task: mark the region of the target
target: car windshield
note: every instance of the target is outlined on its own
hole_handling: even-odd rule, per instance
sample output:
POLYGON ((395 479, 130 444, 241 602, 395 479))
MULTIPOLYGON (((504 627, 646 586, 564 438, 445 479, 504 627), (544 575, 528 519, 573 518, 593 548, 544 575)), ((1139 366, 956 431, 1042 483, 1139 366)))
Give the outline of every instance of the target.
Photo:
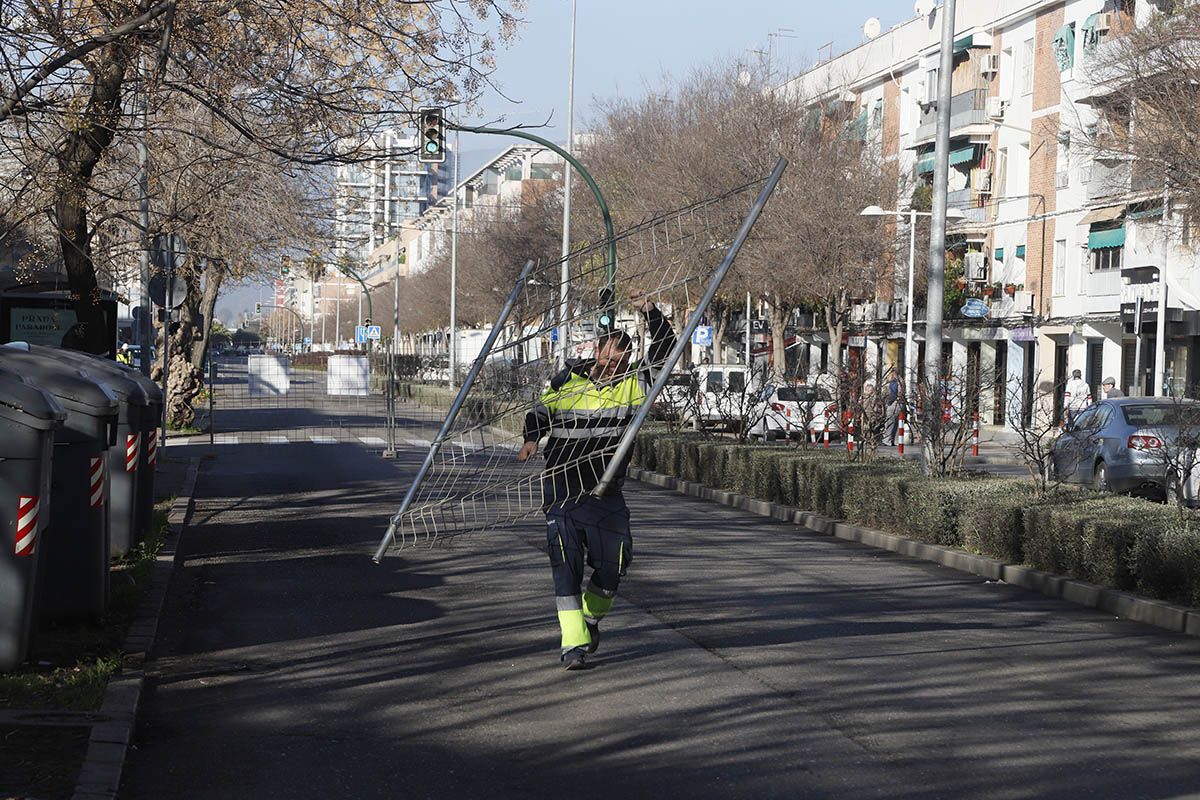
POLYGON ((1157 426, 1188 427, 1200 427, 1200 406, 1183 406, 1171 403, 1128 405, 1122 406, 1122 411, 1128 424, 1136 427, 1157 426))
POLYGON ((673 373, 669 375, 665 384, 667 386, 690 386, 691 382, 691 376, 685 373, 673 373))
POLYGON ((789 402, 831 401, 831 396, 827 389, 817 387, 805 386, 797 387, 782 387, 777 390, 777 396, 780 401, 789 402))

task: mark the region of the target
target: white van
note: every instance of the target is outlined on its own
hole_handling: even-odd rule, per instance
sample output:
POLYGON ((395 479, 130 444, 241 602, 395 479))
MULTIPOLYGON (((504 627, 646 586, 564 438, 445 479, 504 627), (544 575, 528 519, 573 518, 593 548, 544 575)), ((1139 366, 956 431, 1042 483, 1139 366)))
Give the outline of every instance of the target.
POLYGON ((716 426, 731 427, 753 418, 761 382, 760 377, 744 364, 705 364, 693 368, 696 379, 696 403, 688 411, 689 421, 695 430, 716 426))

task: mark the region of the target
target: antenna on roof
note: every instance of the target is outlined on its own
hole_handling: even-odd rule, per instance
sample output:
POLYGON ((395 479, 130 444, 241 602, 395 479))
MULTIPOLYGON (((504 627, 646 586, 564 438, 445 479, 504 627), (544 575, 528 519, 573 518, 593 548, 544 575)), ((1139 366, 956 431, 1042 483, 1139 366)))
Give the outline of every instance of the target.
POLYGON ((881 29, 881 21, 875 17, 871 17, 864 23, 863 30, 863 35, 867 40, 871 40, 879 36, 881 29))

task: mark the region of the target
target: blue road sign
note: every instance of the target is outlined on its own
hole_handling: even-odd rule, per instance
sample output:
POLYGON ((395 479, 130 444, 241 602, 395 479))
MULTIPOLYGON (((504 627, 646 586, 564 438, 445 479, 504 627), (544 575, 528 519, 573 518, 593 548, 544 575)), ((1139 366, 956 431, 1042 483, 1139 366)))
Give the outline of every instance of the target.
POLYGON ((366 326, 359 325, 355 327, 355 341, 359 344, 365 344, 367 340, 367 330, 366 326))
POLYGON ((304 346, 311 346, 312 342, 312 338, 310 337, 304 337, 303 342, 304 346))
POLYGON ((371 325, 367 327, 366 334, 366 338, 370 340, 381 340, 381 325, 371 325))
POLYGON ((713 330, 712 326, 704 325, 698 325, 695 330, 692 337, 692 343, 698 346, 711 347, 713 343, 713 330))
POLYGON ((553 327, 550 332, 550 338, 551 342, 558 342, 559 338, 558 329, 553 327))

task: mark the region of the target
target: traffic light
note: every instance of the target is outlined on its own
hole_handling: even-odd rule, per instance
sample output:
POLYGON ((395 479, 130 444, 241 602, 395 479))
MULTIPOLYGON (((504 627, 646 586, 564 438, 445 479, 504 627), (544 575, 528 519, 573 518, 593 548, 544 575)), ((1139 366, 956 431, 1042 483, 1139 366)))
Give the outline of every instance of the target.
POLYGON ((290 257, 285 255, 286 256, 281 256, 280 265, 280 276, 286 278, 290 274, 290 257))
POLYGON ((423 163, 443 163, 446 157, 445 148, 446 139, 445 132, 444 109, 440 107, 424 107, 419 110, 418 126, 419 136, 419 145, 418 162, 423 163))
POLYGON ((259 316, 262 312, 262 302, 256 302, 254 308, 255 314, 259 316))
POLYGON ((370 319, 369 317, 364 319, 363 324, 364 327, 368 327, 372 325, 371 317, 370 319))

